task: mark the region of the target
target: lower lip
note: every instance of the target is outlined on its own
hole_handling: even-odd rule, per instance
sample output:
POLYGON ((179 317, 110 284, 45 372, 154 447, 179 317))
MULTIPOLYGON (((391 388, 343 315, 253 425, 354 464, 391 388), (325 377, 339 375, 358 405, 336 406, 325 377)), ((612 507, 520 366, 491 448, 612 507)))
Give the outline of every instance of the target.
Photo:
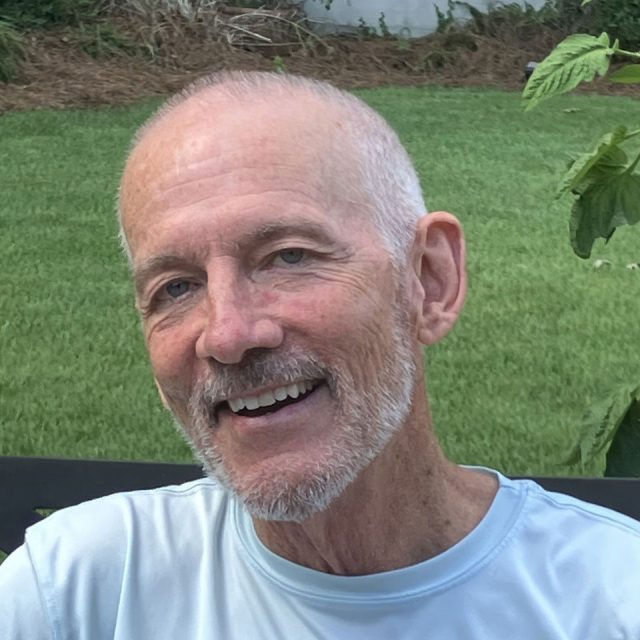
POLYGON ((321 384, 312 391, 301 400, 269 413, 260 416, 250 417, 239 415, 226 408, 220 411, 218 423, 218 428, 230 428, 240 434, 254 434, 261 431, 275 429, 281 430, 292 428, 298 430, 313 420, 314 415, 317 419, 321 405, 325 404, 324 411, 326 411, 326 401, 329 397, 329 392, 326 384, 321 384))

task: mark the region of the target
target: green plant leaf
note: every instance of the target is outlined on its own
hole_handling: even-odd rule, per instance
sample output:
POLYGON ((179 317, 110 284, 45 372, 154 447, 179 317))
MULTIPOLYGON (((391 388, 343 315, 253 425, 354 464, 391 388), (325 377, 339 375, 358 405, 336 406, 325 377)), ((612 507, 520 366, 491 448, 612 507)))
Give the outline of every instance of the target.
POLYGON ((522 96, 525 102, 527 111, 544 99, 569 91, 582 82, 592 81, 596 74, 602 76, 607 72, 610 62, 610 57, 616 50, 616 44, 611 48, 609 38, 606 32, 597 37, 585 34, 573 34, 558 44, 554 50, 538 65, 524 88, 522 96))
POLYGON ((588 4, 592 1, 590 0, 582 0, 581 5, 581 7, 586 5, 587 4, 588 4))
POLYGON ((558 188, 557 197, 568 191, 575 190, 595 176, 602 178, 603 174, 620 173, 625 169, 627 158, 623 150, 618 145, 627 139, 627 129, 623 126, 619 126, 612 132, 608 133, 601 137, 593 151, 580 154, 570 163, 569 167, 558 188))
POLYGON ((631 225, 640 221, 640 175, 624 173, 609 178, 605 181, 592 183, 579 197, 573 205, 570 220, 570 241, 575 253, 582 258, 589 258, 595 239, 600 238, 609 239, 617 227, 627 224, 631 225))
POLYGON ((575 446, 565 462, 572 465, 579 463, 588 463, 604 451, 616 436, 619 428, 626 416, 632 403, 636 403, 640 397, 640 386, 634 385, 624 385, 615 390, 599 402, 592 405, 584 419, 580 435, 575 446))
POLYGON ((605 476, 618 477, 640 477, 640 395, 637 388, 634 396, 632 393, 632 398, 627 410, 619 424, 606 455, 605 476))
POLYGON ((19 75, 20 66, 26 55, 25 45, 23 36, 20 32, 12 23, 0 16, 0 82, 8 82, 16 79, 19 75))
POLYGON ((640 64, 630 64, 623 67, 610 75, 608 79, 614 82, 627 84, 636 83, 640 83, 640 64))

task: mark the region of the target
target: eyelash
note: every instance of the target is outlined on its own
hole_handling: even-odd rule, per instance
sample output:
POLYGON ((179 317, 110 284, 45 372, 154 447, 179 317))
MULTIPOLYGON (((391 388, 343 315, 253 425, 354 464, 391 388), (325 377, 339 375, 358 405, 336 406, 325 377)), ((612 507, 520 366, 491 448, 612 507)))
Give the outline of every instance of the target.
POLYGON ((309 258, 309 251, 303 248, 297 247, 288 247, 277 251, 272 254, 270 260, 272 264, 276 262, 276 260, 280 258, 285 265, 284 268, 290 268, 296 266, 304 261, 309 258), (299 252, 301 255, 299 261, 294 262, 290 263, 286 261, 281 256, 286 253, 290 253, 292 252, 299 252))
POLYGON ((151 312, 166 304, 178 303, 185 299, 189 298, 197 284, 187 278, 174 278, 164 283, 151 295, 149 303, 147 307, 147 312, 151 312), (182 295, 177 297, 173 297, 168 294, 167 289, 171 284, 185 282, 190 288, 182 295))

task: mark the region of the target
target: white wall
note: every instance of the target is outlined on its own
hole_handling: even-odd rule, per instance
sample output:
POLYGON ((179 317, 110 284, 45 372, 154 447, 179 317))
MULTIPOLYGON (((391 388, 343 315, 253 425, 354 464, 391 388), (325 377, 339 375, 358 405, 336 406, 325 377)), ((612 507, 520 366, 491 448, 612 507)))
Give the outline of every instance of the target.
MULTIPOLYGON (((305 0, 304 9, 311 19, 319 22, 320 31, 331 31, 342 30, 346 27, 356 28, 361 17, 368 26, 377 28, 381 12, 385 14, 385 22, 390 32, 410 37, 418 37, 435 31, 437 24, 437 16, 433 5, 437 5, 445 14, 447 10, 447 0, 333 0, 330 10, 326 11, 324 0, 305 0)), ((487 0, 469 0, 469 3, 484 11, 487 7, 487 0)), ((537 8, 541 8, 545 0, 528 0, 530 4, 537 8)), ((504 0, 507 3, 514 0, 504 0)))

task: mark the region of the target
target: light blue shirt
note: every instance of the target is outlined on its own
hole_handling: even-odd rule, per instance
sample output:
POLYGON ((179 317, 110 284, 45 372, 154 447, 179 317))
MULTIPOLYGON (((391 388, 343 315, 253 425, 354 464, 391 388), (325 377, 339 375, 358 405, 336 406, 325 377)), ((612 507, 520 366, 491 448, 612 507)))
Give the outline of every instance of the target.
POLYGON ((512 481, 498 474, 501 486, 487 515, 469 535, 443 554, 405 569, 358 577, 335 576, 304 568, 273 554, 257 539, 250 516, 228 493, 208 479, 155 490, 118 494, 63 510, 27 530, 25 544, 0 566, 0 637, 4 640, 313 640, 323 639, 554 640, 640 640, 640 523, 609 510, 547 491, 530 481, 512 481))

